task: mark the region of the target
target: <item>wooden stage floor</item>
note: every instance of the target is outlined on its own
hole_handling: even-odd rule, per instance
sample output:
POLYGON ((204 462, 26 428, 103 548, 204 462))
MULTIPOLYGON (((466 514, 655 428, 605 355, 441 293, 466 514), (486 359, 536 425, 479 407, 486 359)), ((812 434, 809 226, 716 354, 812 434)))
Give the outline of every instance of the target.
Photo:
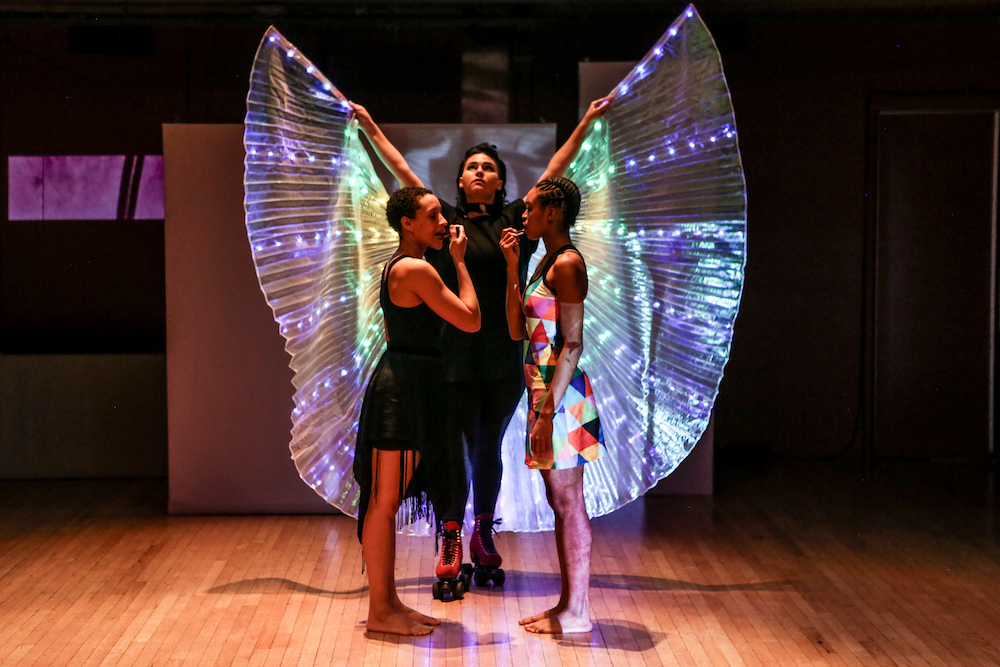
POLYGON ((559 586, 552 534, 497 536, 509 576, 503 589, 475 589, 461 602, 432 601, 433 538, 401 538, 396 572, 404 602, 445 620, 429 638, 399 638, 364 632, 367 594, 353 518, 305 516, 165 516, 165 480, 0 482, 0 665, 518 665, 1000 665, 1000 561, 991 474, 985 465, 834 462, 776 462, 749 468, 735 466, 719 473, 715 497, 652 497, 596 521, 591 595, 595 629, 590 634, 539 638, 522 632, 516 620, 554 602, 559 586))

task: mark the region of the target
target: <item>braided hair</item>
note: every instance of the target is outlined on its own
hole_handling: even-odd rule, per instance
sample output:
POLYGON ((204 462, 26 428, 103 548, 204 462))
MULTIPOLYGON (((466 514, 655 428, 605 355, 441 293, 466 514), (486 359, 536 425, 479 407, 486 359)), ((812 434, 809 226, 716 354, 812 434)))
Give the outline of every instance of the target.
POLYGON ((535 187, 541 207, 558 205, 562 211, 564 224, 568 229, 574 225, 581 206, 581 196, 578 188, 574 182, 564 177, 558 176, 552 176, 538 182, 535 187))

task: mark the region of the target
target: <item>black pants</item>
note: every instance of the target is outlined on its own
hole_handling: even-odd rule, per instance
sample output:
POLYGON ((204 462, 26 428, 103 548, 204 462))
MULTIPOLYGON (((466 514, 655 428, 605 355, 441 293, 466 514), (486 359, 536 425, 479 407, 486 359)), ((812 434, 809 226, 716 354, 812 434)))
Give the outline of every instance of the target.
MULTIPOLYGON (((475 515, 494 512, 499 492, 502 473, 501 441, 519 400, 525 389, 523 375, 513 374, 497 379, 468 382, 446 382, 448 402, 447 436, 452 462, 464 470, 466 459, 469 463, 474 496, 473 501, 475 515)), ((459 494, 441 519, 459 521, 463 518, 468 495, 468 477, 464 494, 459 494)))

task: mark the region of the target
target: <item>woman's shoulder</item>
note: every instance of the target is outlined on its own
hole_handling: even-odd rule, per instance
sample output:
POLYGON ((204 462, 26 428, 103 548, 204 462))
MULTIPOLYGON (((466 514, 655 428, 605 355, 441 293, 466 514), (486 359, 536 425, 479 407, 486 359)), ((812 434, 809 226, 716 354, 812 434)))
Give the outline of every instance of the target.
POLYGON ((422 274, 429 272, 436 275, 436 271, 430 263, 424 259, 404 255, 395 257, 389 262, 388 267, 387 276, 391 275, 393 282, 399 279, 422 274))
POLYGON ((575 247, 568 247, 561 251, 554 260, 550 271, 554 270, 560 272, 571 274, 582 272, 585 276, 586 272, 586 267, 583 257, 575 247))
MULTIPOLYGON (((401 288, 405 291, 418 294, 429 287, 441 282, 439 275, 433 266, 424 259, 405 256, 393 261, 389 272, 386 276, 385 281, 391 295, 395 296, 395 291, 401 288)), ((402 304, 408 306, 414 304, 402 304)))
POLYGON ((564 295, 575 294, 579 291, 586 292, 587 278, 587 271, 583 258, 575 248, 566 248, 557 255, 548 269, 544 277, 545 283, 557 294, 564 295))
POLYGON ((402 256, 393 260, 392 264, 393 268, 402 272, 425 271, 434 271, 433 267, 423 258, 419 258, 411 256, 402 256))
POLYGON ((579 250, 570 246, 564 249, 558 254, 545 274, 545 281, 556 287, 560 285, 569 283, 586 284, 587 280, 587 267, 579 250))

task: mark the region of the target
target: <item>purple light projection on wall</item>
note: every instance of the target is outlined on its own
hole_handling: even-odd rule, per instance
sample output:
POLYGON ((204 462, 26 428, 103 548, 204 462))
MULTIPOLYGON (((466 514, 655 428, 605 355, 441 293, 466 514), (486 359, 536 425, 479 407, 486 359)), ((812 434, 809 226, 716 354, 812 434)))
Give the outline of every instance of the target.
POLYGON ((162 155, 108 155, 104 156, 8 156, 8 221, 47 220, 155 220, 164 218, 162 155))
POLYGON ((142 220, 161 219, 165 218, 164 209, 164 191, 163 160, 161 155, 149 155, 145 156, 138 156, 136 161, 143 160, 137 191, 137 201, 133 219, 142 220))

